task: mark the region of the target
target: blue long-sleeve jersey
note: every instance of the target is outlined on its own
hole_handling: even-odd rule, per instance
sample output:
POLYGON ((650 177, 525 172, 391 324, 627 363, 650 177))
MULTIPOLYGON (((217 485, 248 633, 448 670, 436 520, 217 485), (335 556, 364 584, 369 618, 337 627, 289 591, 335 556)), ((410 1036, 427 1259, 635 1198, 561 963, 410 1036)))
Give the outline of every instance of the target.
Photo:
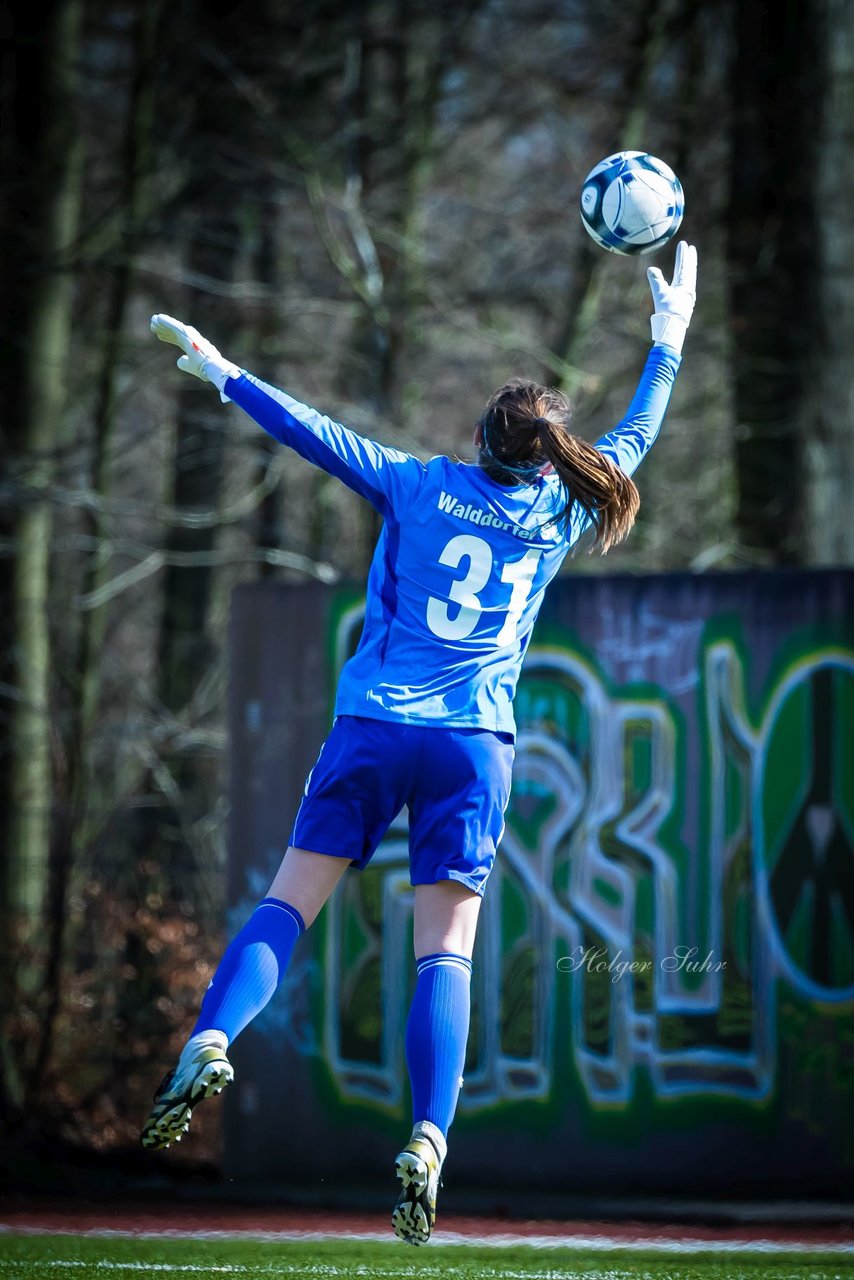
MULTIPOLYGON (((374 505, 384 521, 368 577, 365 625, 357 650, 344 667, 339 684, 335 712, 428 725, 483 728, 514 734, 513 699, 524 654, 547 586, 590 522, 576 502, 565 530, 554 521, 563 503, 563 488, 554 472, 508 488, 491 479, 481 467, 438 456, 425 463, 408 454, 364 438, 277 389, 245 374, 227 381, 224 392, 272 436, 339 479, 374 505)), ((681 359, 670 347, 653 346, 625 419, 595 446, 631 475, 658 435, 681 359)))

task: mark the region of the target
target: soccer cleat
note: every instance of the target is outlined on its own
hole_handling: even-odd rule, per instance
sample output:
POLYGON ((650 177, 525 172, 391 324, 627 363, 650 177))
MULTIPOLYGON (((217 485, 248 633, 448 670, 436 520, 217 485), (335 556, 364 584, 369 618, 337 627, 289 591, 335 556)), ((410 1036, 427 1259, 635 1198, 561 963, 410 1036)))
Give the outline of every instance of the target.
POLYGON ((168 1073, 155 1094, 153 1107, 141 1130, 141 1143, 146 1149, 157 1150, 168 1148, 172 1142, 178 1142, 188 1130, 193 1108, 202 1100, 222 1092, 223 1088, 232 1082, 234 1073, 223 1049, 209 1044, 200 1048, 187 1045, 176 1068, 168 1073))
POLYGON ((399 1198, 392 1213, 392 1225, 397 1236, 402 1240, 413 1245, 428 1243, 434 1227, 437 1192, 440 1184, 440 1174, 446 1151, 446 1143, 440 1130, 430 1122, 424 1121, 415 1125, 409 1143, 396 1157, 395 1170, 401 1185, 399 1198))

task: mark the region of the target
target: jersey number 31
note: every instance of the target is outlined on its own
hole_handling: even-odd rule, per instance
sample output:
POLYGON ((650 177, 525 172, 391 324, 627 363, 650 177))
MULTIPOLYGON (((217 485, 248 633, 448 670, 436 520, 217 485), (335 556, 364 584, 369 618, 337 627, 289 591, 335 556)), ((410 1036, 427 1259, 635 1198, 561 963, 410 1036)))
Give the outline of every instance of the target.
MULTIPOLYGON (((493 555, 490 546, 484 539, 468 534, 454 536, 446 545, 438 559, 441 564, 456 570, 467 557, 470 564, 465 576, 452 582, 448 601, 433 596, 428 599, 426 616, 428 625, 434 634, 444 640, 460 640, 472 633, 484 609, 478 594, 486 587, 493 570, 493 555)), ((512 644, 515 640, 517 627, 530 593, 541 550, 528 549, 520 559, 503 563, 500 580, 512 587, 502 626, 495 638, 498 645, 512 644)))

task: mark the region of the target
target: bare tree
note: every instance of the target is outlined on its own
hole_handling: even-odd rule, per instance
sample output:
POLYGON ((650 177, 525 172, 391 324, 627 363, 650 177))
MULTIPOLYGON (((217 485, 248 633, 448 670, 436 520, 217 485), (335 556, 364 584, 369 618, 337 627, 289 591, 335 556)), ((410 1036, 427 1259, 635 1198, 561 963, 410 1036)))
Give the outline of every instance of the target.
POLYGON ((731 120, 731 197, 727 223, 727 252, 730 282, 737 489, 736 534, 746 556, 759 563, 797 563, 804 559, 805 533, 802 420, 811 380, 811 335, 820 321, 821 305, 813 263, 819 228, 816 196, 822 99, 825 85, 822 73, 822 20, 818 5, 802 2, 780 8, 763 0, 736 0, 733 6, 734 37, 730 84, 733 101, 731 120))
POLYGON ((809 336, 809 385, 802 424, 805 467, 805 559, 812 564, 850 564, 854 558, 854 525, 846 514, 854 487, 854 451, 851 434, 854 423, 854 379, 851 372, 854 343, 854 225, 851 218, 851 173, 854 162, 854 7, 845 0, 826 0, 821 6, 821 121, 816 172, 812 176, 818 213, 818 234, 809 256, 809 267, 816 275, 820 312, 809 336))
MULTIPOLYGON (((74 278, 70 268, 79 226, 82 142, 77 126, 77 57, 81 15, 81 0, 64 0, 54 5, 28 5, 18 28, 16 43, 3 67, 13 78, 12 112, 4 147, 11 181, 6 244, 11 278, 5 313, 17 317, 14 346, 18 362, 17 377, 7 385, 7 428, 17 484, 16 505, 11 522, 13 554, 9 601, 9 642, 12 659, 9 688, 7 783, 2 880, 2 912, 5 1006, 11 992, 34 992, 40 979, 39 951, 49 867, 52 800, 51 655, 49 629, 50 555, 53 514, 49 491, 54 475, 56 454, 63 441, 68 366, 72 328, 74 278), (32 111, 32 96, 40 103, 40 111, 32 111)), ((12 1072, 9 1057, 11 1037, 0 1035, 4 1047, 5 1091, 20 1102, 21 1080, 12 1072)))

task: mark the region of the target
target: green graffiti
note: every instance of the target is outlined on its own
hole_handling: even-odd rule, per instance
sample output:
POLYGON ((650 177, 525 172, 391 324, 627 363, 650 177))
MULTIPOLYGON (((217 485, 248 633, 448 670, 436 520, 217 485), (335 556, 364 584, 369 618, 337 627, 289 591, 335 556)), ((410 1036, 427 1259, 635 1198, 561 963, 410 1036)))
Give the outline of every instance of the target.
MULTIPOLYGON (((671 654, 657 652, 651 678, 618 684, 570 639, 530 648, 517 697, 517 758, 505 836, 485 901, 473 980, 473 1016, 461 1110, 467 1113, 579 1091, 591 1110, 629 1109, 641 1085, 659 1099, 719 1096, 766 1107, 778 1088, 781 1068, 842 1089, 853 1046, 832 1027, 854 1000, 854 650, 820 643, 813 630, 800 647, 790 641, 762 691, 747 699, 752 657, 718 619, 677 629, 671 654)), ((329 910, 324 1052, 342 1096, 393 1108, 400 1106, 405 1015, 411 989, 411 912, 404 813, 363 876, 353 878, 329 910)), ((362 616, 350 599, 338 618, 332 646, 339 668, 356 644, 362 616)), ((794 1118, 806 1083, 791 1093, 794 1118)))

